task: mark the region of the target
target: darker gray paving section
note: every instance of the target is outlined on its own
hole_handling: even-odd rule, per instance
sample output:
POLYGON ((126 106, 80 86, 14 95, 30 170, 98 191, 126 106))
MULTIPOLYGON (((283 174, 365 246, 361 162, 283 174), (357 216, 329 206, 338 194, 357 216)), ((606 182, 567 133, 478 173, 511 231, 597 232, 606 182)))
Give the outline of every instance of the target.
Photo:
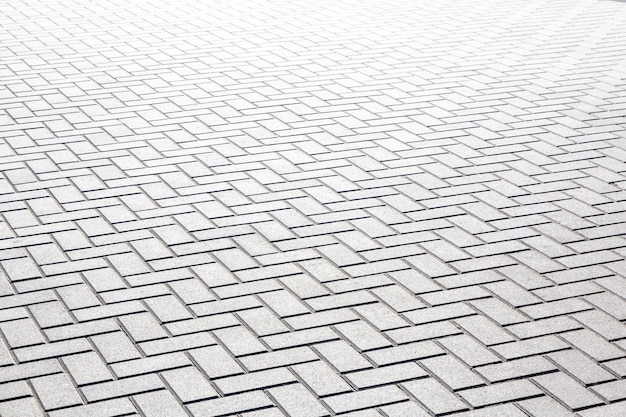
POLYGON ((304 0, 145 2, 28 0, 0 3, 0 417, 221 416, 260 417, 301 416, 618 417, 626 414, 626 2, 603 0, 308 1, 304 0))

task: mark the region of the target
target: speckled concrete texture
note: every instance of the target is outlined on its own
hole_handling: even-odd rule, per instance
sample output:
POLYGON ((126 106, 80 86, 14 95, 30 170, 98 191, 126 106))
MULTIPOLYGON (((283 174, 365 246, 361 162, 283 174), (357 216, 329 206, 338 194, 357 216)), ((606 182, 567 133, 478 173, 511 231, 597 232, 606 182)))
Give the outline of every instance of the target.
POLYGON ((0 0, 0 417, 287 417, 524 417, 624 417, 626 407, 626 2, 605 0, 320 0, 232 1, 0 0))

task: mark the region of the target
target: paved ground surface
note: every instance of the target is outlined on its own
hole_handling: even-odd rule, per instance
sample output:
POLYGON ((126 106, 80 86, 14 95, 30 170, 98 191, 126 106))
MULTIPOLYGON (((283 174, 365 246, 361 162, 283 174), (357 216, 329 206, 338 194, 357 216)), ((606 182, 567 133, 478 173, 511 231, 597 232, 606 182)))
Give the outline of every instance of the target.
POLYGON ((626 71, 626 2, 604 0, 278 1, 2 1, 0 22, 0 417, 209 416, 281 417, 286 416, 416 417, 438 415, 459 416, 614 417, 626 415, 626 71))

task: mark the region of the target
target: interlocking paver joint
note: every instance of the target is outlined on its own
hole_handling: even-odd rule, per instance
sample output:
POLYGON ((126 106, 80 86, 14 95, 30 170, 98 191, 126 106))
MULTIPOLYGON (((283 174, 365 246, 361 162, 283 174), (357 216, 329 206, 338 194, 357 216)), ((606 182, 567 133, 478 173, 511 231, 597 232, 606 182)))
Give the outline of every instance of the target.
POLYGON ((390 0, 165 1, 20 0, 0 3, 0 417, 162 416, 173 417, 315 417, 530 416, 623 417, 626 413, 626 5, 621 0, 390 0))

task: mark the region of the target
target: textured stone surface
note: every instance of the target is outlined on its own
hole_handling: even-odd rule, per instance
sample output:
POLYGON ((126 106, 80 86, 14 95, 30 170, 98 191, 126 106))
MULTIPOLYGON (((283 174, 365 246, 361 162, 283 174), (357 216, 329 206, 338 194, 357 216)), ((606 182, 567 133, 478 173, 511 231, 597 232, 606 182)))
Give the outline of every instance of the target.
POLYGON ((456 0, 326 1, 284 0, 202 1, 4 1, 0 8, 0 416, 5 417, 44 416, 354 416, 625 416, 626 326, 626 2, 607 0, 456 0))

